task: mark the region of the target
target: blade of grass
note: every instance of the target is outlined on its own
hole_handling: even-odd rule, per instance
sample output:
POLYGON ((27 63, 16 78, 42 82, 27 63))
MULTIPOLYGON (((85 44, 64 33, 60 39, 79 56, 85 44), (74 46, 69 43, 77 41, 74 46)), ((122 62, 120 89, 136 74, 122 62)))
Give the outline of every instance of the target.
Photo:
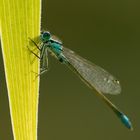
POLYGON ((30 59, 29 52, 27 48, 27 44, 30 48, 28 37, 33 38, 37 37, 40 32, 41 0, 0 0, 0 29, 2 49, 4 63, 6 79, 10 109, 13 133, 15 140, 37 140, 37 126, 38 104, 39 82, 39 78, 35 79, 35 74, 30 71, 33 71, 39 73, 39 61, 37 58, 33 64, 30 63, 30 59))

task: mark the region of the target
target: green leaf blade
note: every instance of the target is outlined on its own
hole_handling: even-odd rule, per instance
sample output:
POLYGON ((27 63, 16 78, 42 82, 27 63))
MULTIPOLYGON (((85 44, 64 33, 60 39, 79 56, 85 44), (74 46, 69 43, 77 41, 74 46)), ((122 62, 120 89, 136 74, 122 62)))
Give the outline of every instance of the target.
MULTIPOLYGON (((28 37, 33 38, 37 37, 40 32, 41 0, 27 0, 23 1, 17 0, 0 0, 1 5, 0 8, 0 28, 1 36, 2 50, 5 70, 6 80, 7 85, 11 116, 12 124, 14 139, 17 140, 37 140, 37 130, 38 108, 39 80, 39 76, 35 81, 35 75, 32 71, 39 73, 39 61, 37 58, 33 64, 31 64, 30 55, 27 47, 29 43, 28 37)), ((28 46, 31 47, 33 46, 28 46)))

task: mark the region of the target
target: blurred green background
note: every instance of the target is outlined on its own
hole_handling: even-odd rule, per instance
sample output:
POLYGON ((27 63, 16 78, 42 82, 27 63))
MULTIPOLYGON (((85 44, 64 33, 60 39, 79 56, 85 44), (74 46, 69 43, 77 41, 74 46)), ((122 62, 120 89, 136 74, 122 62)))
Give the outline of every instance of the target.
MULTIPOLYGON (((101 140, 125 140, 123 139, 132 140, 140 140, 140 84, 140 39, 140 0, 118 0, 114 1, 94 0, 88 0, 84 1, 78 0, 72 0, 68 1, 64 0, 44 0, 42 5, 43 9, 42 16, 42 29, 48 29, 53 34, 57 35, 63 41, 63 45, 75 51, 82 56, 101 66, 117 77, 121 81, 122 89, 122 94, 115 96, 108 95, 106 96, 131 118, 134 129, 132 132, 128 130, 124 127, 113 113, 99 98, 95 96, 94 91, 92 91, 81 82, 66 66, 62 65, 58 62, 54 58, 50 57, 49 66, 49 71, 41 77, 39 113, 38 136, 38 140, 94 140, 92 139, 101 140)), ((13 140, 10 118, 8 100, 3 67, 2 57, 0 54, 0 117, 0 139, 5 140, 13 140)))

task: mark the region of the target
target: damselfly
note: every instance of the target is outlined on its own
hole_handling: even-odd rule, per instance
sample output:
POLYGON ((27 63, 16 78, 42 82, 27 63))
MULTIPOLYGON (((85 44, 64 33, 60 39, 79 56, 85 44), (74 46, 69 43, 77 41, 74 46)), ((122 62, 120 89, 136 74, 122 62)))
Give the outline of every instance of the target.
POLYGON ((40 58, 41 62, 41 73, 42 73, 48 69, 48 52, 49 52, 62 63, 68 66, 73 72, 77 74, 84 83, 92 89, 94 89, 98 92, 95 93, 109 106, 118 117, 121 121, 128 129, 132 130, 133 128, 131 123, 128 117, 115 106, 104 94, 110 94, 115 95, 120 93, 121 91, 121 87, 119 82, 115 77, 99 66, 96 65, 92 63, 78 55, 70 49, 63 47, 62 42, 56 39, 54 39, 52 35, 47 31, 43 31, 42 33, 41 31, 40 40, 41 42, 39 46, 32 40, 31 40, 36 46, 39 50, 40 52, 40 56, 39 56, 32 51, 33 54, 40 58))

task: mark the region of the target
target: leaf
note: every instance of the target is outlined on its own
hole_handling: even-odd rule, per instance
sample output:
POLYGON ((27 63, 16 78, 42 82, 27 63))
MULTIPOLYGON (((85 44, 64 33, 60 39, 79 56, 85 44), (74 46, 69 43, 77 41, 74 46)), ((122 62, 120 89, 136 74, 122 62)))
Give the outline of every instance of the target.
POLYGON ((33 38, 37 37, 40 33, 41 1, 39 0, 0 0, 0 29, 2 49, 3 58, 5 70, 6 80, 7 85, 9 102, 10 106, 10 110, 14 140, 37 140, 37 130, 38 108, 39 86, 39 77, 35 79, 36 74, 31 71, 39 73, 39 60, 35 59, 34 63, 31 65, 30 54, 26 46, 33 47, 29 43, 28 37, 33 38))

